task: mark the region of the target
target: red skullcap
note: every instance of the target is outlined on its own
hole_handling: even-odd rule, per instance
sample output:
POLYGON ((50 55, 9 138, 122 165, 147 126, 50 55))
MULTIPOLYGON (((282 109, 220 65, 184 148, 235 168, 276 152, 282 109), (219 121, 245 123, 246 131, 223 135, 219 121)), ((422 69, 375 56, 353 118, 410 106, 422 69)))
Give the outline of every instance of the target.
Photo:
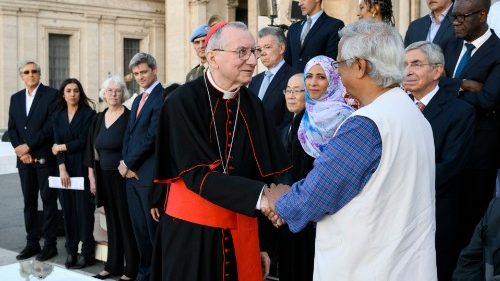
POLYGON ((207 45, 213 34, 222 28, 229 23, 226 21, 222 21, 218 23, 211 27, 207 34, 205 38, 204 47, 206 48, 207 45))

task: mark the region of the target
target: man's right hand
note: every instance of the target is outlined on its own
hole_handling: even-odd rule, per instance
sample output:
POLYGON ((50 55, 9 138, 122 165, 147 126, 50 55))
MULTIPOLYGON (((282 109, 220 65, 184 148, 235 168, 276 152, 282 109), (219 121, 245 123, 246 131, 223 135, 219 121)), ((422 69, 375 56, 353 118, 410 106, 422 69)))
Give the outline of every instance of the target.
POLYGON ((121 176, 124 177, 126 176, 128 171, 128 167, 125 164, 123 160, 122 159, 119 163, 118 170, 121 176))
POLYGON ((159 222, 160 216, 159 209, 157 208, 151 208, 150 211, 151 215, 154 221, 159 222))
POLYGON ((25 154, 20 157, 20 161, 25 164, 27 165, 30 164, 34 163, 32 156, 28 153, 25 154))

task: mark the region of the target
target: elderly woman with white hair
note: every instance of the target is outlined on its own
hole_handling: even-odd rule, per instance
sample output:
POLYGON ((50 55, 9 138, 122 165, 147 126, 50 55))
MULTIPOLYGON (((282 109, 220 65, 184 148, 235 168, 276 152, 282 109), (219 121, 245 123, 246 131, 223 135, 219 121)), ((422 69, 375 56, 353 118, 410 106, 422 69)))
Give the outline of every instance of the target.
POLYGON ((125 180, 118 172, 118 167, 121 156, 123 138, 127 125, 129 110, 122 104, 129 96, 126 86, 122 78, 118 76, 111 76, 103 82, 99 96, 107 104, 107 108, 102 112, 97 114, 90 127, 85 162, 88 167, 88 174, 90 182, 90 190, 96 197, 97 207, 104 206, 108 237, 108 255, 104 270, 93 277, 103 280, 113 276, 122 275, 121 280, 130 280, 136 277, 138 269, 138 252, 130 220, 125 189, 125 180), (126 264, 124 268, 124 257, 126 264))
POLYGON ((403 79, 405 55, 401 37, 393 27, 381 22, 358 21, 340 30, 339 56, 335 65, 348 92, 361 103, 362 107, 345 120, 314 162, 314 167, 305 179, 296 183, 276 201, 286 186, 266 190, 265 194, 274 212, 264 212, 276 224, 287 223, 292 232, 300 231, 309 221, 317 221, 315 248, 314 280, 392 280, 437 280, 435 252, 435 198, 434 183, 435 173, 433 137, 430 125, 399 85, 403 79))

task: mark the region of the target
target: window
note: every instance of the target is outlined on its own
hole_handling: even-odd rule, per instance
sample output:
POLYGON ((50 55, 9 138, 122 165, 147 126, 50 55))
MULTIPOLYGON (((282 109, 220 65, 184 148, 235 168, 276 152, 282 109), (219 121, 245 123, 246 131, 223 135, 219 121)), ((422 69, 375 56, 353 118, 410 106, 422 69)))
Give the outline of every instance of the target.
POLYGON ((69 78, 69 49, 70 35, 54 34, 49 34, 49 85, 54 88, 58 89, 62 83, 65 79, 69 78))
POLYGON ((139 52, 140 43, 140 39, 134 39, 124 38, 124 76, 126 84, 128 89, 131 94, 135 93, 139 93, 139 86, 134 79, 133 75, 129 69, 129 63, 132 58, 135 54, 139 52))

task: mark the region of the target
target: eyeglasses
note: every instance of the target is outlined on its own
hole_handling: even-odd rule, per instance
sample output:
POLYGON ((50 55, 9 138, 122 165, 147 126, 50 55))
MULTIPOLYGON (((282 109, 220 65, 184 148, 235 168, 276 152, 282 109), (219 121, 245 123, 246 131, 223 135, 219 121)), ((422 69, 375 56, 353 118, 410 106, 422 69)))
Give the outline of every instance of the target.
POLYGON ((296 89, 291 90, 293 89, 285 89, 287 90, 283 90, 283 94, 286 95, 291 95, 293 94, 295 96, 305 92, 305 89, 295 90, 296 89))
POLYGON ((26 70, 22 72, 24 75, 29 75, 30 73, 33 74, 38 74, 38 70, 34 69, 35 70, 26 70))
POLYGON ((109 95, 115 94, 120 95, 118 94, 122 94, 122 89, 107 89, 106 88, 105 93, 109 95))
POLYGON ((340 65, 341 64, 346 62, 350 60, 356 59, 356 57, 351 57, 353 58, 349 58, 344 60, 339 61, 335 61, 331 62, 331 66, 335 69, 338 69, 340 65))
POLYGON ((252 48, 245 48, 243 47, 236 50, 212 49, 214 50, 212 51, 217 51, 228 52, 237 53, 239 58, 243 60, 245 60, 249 59, 251 53, 253 53, 254 54, 256 59, 258 59, 261 55, 262 49, 258 47, 252 48))
POLYGON ((454 22, 455 20, 459 23, 463 23, 466 19, 468 17, 475 14, 479 13, 483 11, 483 9, 473 12, 460 15, 455 14, 453 15, 452 15, 454 22))
POLYGON ((424 63, 417 61, 415 62, 406 63, 404 64, 405 68, 416 69, 416 68, 419 69, 423 67, 424 66, 432 66, 439 65, 436 63, 424 63))

